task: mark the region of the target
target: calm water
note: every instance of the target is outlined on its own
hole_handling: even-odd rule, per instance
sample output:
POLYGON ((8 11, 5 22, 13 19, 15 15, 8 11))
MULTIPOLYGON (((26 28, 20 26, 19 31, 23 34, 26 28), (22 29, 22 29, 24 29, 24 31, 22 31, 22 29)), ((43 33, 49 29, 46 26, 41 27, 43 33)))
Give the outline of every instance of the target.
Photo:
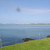
MULTIPOLYGON (((46 36, 50 35, 50 25, 17 25, 13 24, 15 25, 11 24, 0 24, 0 44, 1 42, 2 40, 2 44, 3 46, 8 45, 15 44, 16 43, 20 43, 24 41, 21 39, 26 38, 39 39, 39 33, 40 35, 40 39, 45 38, 46 38, 46 36)), ((0 45, 0 46, 1 46, 1 45, 0 45)))

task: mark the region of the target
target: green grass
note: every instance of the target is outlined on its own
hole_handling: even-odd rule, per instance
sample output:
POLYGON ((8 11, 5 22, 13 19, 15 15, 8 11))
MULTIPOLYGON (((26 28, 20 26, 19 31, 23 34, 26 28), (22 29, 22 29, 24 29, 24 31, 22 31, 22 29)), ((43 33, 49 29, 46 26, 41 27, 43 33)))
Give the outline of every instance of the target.
POLYGON ((27 42, 21 43, 20 43, 13 45, 7 46, 0 48, 0 50, 2 49, 3 50, 50 50, 50 38, 44 38, 46 39, 36 40, 32 40, 27 42))

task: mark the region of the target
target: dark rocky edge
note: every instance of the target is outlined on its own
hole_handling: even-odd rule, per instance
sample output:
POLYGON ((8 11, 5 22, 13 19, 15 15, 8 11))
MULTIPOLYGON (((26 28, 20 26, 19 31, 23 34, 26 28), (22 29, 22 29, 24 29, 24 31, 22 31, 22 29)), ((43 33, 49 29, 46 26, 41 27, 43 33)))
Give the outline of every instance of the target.
POLYGON ((50 38, 50 35, 48 35, 47 38, 50 38))
POLYGON ((25 39, 21 39, 25 42, 30 41, 30 40, 34 40, 36 39, 27 38, 23 38, 25 39))

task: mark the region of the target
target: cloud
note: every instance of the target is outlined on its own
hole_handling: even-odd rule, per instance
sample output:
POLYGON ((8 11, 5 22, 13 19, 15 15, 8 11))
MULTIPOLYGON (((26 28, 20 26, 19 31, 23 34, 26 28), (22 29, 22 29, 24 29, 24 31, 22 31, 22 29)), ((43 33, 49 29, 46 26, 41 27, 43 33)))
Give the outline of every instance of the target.
POLYGON ((50 13, 50 9, 34 9, 26 8, 22 8, 20 9, 24 12, 33 13, 50 13))
MULTIPOLYGON (((37 9, 25 8, 18 8, 22 11, 20 12, 29 13, 39 13, 43 14, 46 13, 50 13, 50 9, 37 9)), ((15 7, 13 7, 10 6, 6 7, 0 7, 1 8, 9 10, 11 10, 15 11, 18 7, 13 6, 15 7)))

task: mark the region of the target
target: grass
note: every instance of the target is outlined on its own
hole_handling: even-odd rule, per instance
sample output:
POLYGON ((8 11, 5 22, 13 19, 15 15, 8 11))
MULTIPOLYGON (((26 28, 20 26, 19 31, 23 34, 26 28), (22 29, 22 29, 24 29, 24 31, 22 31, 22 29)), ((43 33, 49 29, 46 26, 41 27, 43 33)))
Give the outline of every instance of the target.
POLYGON ((27 42, 21 43, 16 44, 7 46, 0 48, 0 50, 50 50, 50 38, 44 38, 46 39, 36 40, 32 40, 27 42))

